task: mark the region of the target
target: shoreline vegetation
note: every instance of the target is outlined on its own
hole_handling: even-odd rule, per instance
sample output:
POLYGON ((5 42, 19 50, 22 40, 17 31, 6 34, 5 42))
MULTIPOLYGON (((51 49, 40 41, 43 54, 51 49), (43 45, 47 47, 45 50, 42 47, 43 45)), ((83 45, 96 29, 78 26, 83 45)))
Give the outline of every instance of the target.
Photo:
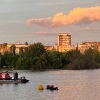
POLYGON ((97 47, 93 48, 95 49, 90 48, 85 51, 84 53, 80 53, 80 50, 79 52, 78 47, 76 50, 72 50, 67 52, 49 51, 46 51, 42 43, 38 42, 38 43, 31 44, 24 52, 23 49, 24 48, 21 48, 19 54, 16 54, 15 51, 15 45, 11 52, 5 51, 4 54, 1 54, 0 52, 0 69, 13 69, 11 68, 18 70, 43 70, 54 69, 58 69, 75 70, 92 69, 99 69, 100 67, 100 53, 97 47))

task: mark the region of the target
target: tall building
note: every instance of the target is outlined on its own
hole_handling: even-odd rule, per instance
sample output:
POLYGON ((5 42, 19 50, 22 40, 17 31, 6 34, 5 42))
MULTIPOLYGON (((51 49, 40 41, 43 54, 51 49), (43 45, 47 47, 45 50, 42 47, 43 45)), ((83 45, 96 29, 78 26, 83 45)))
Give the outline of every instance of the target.
POLYGON ((71 42, 71 35, 68 33, 59 33, 58 36, 58 44, 56 48, 57 48, 57 51, 61 52, 65 52, 68 51, 72 49, 71 42))
POLYGON ((59 33, 58 36, 58 46, 71 46, 71 35, 68 34, 70 33, 59 33))

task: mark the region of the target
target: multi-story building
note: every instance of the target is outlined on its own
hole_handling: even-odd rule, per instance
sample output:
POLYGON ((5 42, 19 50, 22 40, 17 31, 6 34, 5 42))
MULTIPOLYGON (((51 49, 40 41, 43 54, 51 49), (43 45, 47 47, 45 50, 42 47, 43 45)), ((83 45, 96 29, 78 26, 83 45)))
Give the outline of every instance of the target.
POLYGON ((60 45, 67 46, 71 46, 71 35, 68 34, 70 33, 59 33, 58 36, 58 46, 62 46, 60 45))
POLYGON ((2 53, 2 54, 6 51, 11 51, 12 46, 14 45, 15 47, 15 53, 18 54, 19 54, 19 53, 22 48, 23 52, 24 52, 27 47, 28 49, 29 45, 25 44, 21 44, 18 42, 14 43, 16 44, 11 44, 3 43, 5 44, 0 44, 0 53, 2 53))
POLYGON ((81 53, 84 53, 84 51, 90 48, 94 49, 98 49, 100 52, 100 42, 83 42, 77 45, 78 49, 78 51, 79 49, 81 53))
MULTIPOLYGON (((89 48, 93 48, 91 49, 97 48, 100 52, 100 42, 83 42, 79 44, 75 45, 77 46, 72 46, 71 43, 71 35, 68 33, 59 33, 58 36, 58 43, 53 46, 45 46, 43 47, 47 50, 53 50, 61 52, 66 52, 71 50, 75 50, 77 47, 79 51, 80 50, 81 53, 85 53, 83 52, 89 48)), ((15 53, 18 54, 19 54, 20 50, 21 51, 25 52, 28 48, 30 45, 31 44, 24 43, 26 44, 21 44, 18 42, 14 43, 16 44, 8 44, 6 43, 0 44, 0 53, 2 53, 2 54, 6 51, 12 51, 12 47, 15 46, 15 53)))
POLYGON ((58 36, 58 44, 54 46, 57 46, 54 48, 58 49, 56 50, 60 52, 65 52, 71 50, 72 50, 71 41, 71 35, 68 33, 59 33, 58 36))

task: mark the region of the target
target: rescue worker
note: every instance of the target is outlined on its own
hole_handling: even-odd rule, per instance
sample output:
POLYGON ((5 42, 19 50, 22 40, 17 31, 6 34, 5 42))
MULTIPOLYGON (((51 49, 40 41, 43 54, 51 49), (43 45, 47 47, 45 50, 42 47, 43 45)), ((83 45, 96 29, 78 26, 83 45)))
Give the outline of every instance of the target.
POLYGON ((9 71, 6 71, 5 75, 5 79, 8 80, 12 79, 12 76, 11 78, 8 72, 9 71))
POLYGON ((2 77, 2 73, 0 73, 0 80, 4 79, 2 77))
POLYGON ((13 70, 12 68, 14 80, 17 80, 18 78, 18 72, 13 70))
POLYGON ((13 74, 14 80, 17 80, 18 78, 18 72, 14 72, 13 74))

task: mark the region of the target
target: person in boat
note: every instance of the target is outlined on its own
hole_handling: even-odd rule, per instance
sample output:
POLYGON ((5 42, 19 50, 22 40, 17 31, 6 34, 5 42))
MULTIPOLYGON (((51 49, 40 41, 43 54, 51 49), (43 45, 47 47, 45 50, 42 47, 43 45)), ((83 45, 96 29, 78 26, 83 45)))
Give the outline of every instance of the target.
POLYGON ((2 77, 2 71, 0 74, 0 80, 4 79, 2 77))
POLYGON ((5 75, 5 79, 8 80, 12 79, 12 76, 11 78, 8 72, 9 71, 6 71, 5 75))
POLYGON ((18 72, 17 71, 13 71, 13 74, 14 80, 18 80, 18 72))
POLYGON ((52 86, 48 85, 47 84, 46 89, 53 90, 58 90, 58 87, 54 87, 54 85, 50 85, 52 86))
POLYGON ((18 72, 14 72, 14 80, 18 80, 18 72))
POLYGON ((50 89, 50 85, 48 85, 47 84, 46 89, 50 89))

